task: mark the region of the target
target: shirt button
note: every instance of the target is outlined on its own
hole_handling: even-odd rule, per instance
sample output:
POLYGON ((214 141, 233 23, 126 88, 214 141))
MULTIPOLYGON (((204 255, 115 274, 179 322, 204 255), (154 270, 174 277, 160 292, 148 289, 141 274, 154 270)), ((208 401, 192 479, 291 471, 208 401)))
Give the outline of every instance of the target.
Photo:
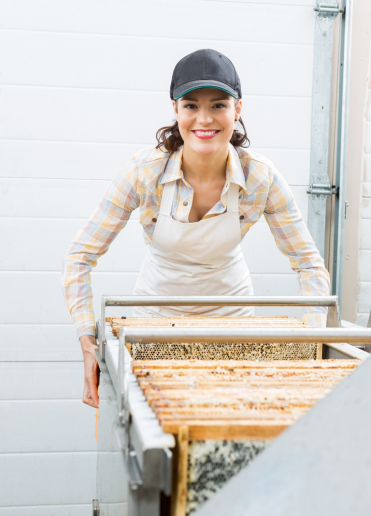
POLYGON ((183 205, 186 206, 188 205, 188 201, 183 201, 183 205))
POLYGON ((242 215, 239 217, 241 221, 242 220, 244 219, 244 215, 242 215))
POLYGON ((153 218, 152 221, 152 222, 156 223, 157 222, 157 218, 153 218))

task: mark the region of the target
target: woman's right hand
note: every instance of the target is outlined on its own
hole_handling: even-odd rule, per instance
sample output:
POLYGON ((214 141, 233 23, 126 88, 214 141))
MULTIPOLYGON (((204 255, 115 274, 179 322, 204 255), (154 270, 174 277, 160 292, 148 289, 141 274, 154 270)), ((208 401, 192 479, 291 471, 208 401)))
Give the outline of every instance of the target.
POLYGON ((80 339, 84 362, 84 384, 83 397, 82 402, 95 408, 98 408, 99 402, 98 390, 99 376, 99 368, 96 356, 94 351, 98 348, 95 337, 91 335, 83 335, 80 339))

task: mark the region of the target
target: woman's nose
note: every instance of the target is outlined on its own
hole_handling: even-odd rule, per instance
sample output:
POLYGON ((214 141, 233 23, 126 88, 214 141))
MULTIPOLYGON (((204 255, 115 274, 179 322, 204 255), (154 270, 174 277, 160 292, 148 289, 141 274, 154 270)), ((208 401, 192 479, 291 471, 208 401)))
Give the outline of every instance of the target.
POLYGON ((197 119, 198 123, 205 125, 206 125, 210 124, 213 120, 213 118, 208 111, 204 110, 205 111, 199 111, 197 119))

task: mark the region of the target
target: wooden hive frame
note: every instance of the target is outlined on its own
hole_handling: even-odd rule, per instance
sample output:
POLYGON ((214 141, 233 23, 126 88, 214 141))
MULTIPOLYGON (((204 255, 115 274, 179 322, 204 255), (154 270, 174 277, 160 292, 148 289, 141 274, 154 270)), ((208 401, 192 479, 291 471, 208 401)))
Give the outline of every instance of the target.
POLYGON ((195 442, 206 441, 210 442, 241 441, 256 448, 254 455, 265 448, 267 443, 289 427, 343 379, 349 375, 360 362, 355 360, 279 361, 260 362, 250 361, 161 361, 132 361, 132 370, 148 402, 164 431, 175 435, 177 439, 177 467, 174 472, 171 516, 183 516, 190 514, 197 501, 194 491, 189 491, 192 468, 196 463, 192 455, 192 448, 195 442))
MULTIPOLYGON (((228 343, 215 345, 211 343, 200 343, 183 344, 178 343, 166 344, 157 343, 144 345, 135 343, 128 345, 128 350, 134 359, 173 359, 182 360, 195 359, 206 360, 215 359, 220 360, 233 358, 242 360, 246 359, 261 360, 300 359, 304 360, 322 358, 322 344, 306 343, 297 346, 290 343, 228 343)), ((266 328, 310 328, 295 318, 289 318, 285 316, 268 316, 264 317, 179 317, 165 318, 153 317, 145 318, 123 317, 119 318, 115 317, 106 319, 111 325, 113 334, 118 338, 121 327, 137 327, 141 328, 150 327, 194 327, 253 328, 257 327, 266 328)))
POLYGON ((260 363, 244 361, 237 361, 232 365, 216 361, 203 365, 202 362, 162 361, 160 365, 153 361, 132 361, 132 369, 145 396, 165 432, 177 434, 180 427, 188 426, 190 439, 272 439, 288 427, 359 365, 359 360, 323 360, 298 363, 294 361, 280 362, 278 367, 275 361, 260 363))

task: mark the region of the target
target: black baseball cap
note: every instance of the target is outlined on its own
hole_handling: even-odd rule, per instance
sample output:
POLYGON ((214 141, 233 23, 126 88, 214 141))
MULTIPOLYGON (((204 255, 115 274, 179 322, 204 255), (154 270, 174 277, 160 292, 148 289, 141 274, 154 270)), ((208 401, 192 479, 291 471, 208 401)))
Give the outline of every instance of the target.
POLYGON ((203 49, 194 52, 186 56, 179 61, 175 67, 172 78, 170 89, 170 97, 174 100, 178 99, 187 93, 193 90, 203 88, 215 88, 226 92, 236 98, 242 98, 241 84, 239 77, 233 64, 228 58, 219 52, 211 49, 203 49))

